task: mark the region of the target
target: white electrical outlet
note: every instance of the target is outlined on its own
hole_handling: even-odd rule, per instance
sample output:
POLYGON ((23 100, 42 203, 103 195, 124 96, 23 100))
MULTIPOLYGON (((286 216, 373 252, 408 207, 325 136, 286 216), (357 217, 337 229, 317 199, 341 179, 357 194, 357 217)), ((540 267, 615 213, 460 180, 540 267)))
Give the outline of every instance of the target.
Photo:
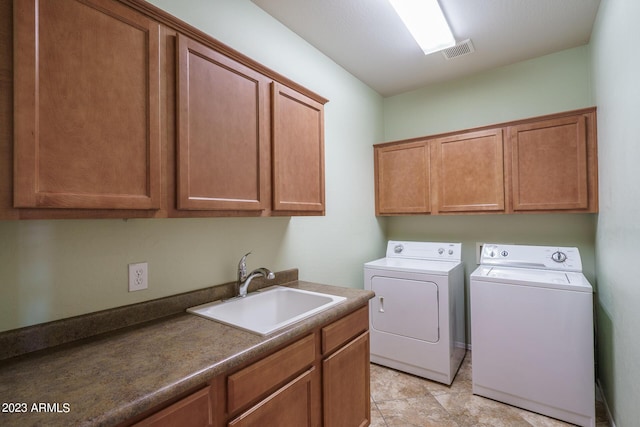
POLYGON ((129 272, 129 292, 143 290, 148 288, 148 264, 145 262, 141 263, 128 264, 129 272))

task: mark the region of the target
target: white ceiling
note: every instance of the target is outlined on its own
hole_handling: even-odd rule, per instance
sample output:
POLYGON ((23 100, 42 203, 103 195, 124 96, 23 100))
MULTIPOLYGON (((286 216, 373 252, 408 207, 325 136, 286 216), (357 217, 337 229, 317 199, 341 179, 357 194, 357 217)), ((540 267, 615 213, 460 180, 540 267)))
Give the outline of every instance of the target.
POLYGON ((600 0, 439 0, 458 43, 470 37, 476 52, 448 60, 440 53, 424 55, 387 0, 251 0, 257 5, 382 95, 389 96, 431 84, 445 81, 578 46, 588 43, 600 0))

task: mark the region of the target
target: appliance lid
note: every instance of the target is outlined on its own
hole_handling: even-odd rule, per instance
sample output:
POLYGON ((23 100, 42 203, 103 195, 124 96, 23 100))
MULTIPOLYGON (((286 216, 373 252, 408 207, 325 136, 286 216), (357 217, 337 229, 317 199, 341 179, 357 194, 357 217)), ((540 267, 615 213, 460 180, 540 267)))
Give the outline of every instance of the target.
POLYGON ((456 261, 461 261, 461 243, 427 242, 405 241, 396 241, 390 240, 387 245, 386 258, 392 258, 407 259, 430 260, 443 261, 441 260, 456 261))
POLYGON ((437 261, 421 259, 387 258, 383 258, 363 264, 365 268, 385 271, 390 271, 413 272, 435 275, 440 275, 447 274, 462 263, 459 261, 451 261, 445 260, 437 261))
POLYGON ((545 270, 556 270, 574 272, 582 272, 581 256, 577 247, 538 246, 496 244, 492 243, 485 243, 482 248, 481 259, 480 264, 507 267, 517 267, 538 269, 545 270))
POLYGON ((591 285, 582 273, 521 268, 497 267, 486 265, 480 265, 471 275, 471 280, 489 282, 509 284, 529 286, 585 292, 593 292, 591 285))

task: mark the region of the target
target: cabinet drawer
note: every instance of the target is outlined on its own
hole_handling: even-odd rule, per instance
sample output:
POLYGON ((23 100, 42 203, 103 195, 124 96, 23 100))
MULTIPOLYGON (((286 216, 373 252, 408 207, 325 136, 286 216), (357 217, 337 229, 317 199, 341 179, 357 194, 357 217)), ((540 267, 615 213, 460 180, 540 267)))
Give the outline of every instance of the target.
POLYGON ((290 379, 296 374, 313 364, 315 357, 315 340, 312 334, 281 350, 229 376, 227 380, 228 404, 228 412, 232 413, 290 379))
POLYGON ((368 316, 368 306, 365 306, 337 321, 323 328, 322 329, 322 353, 325 354, 335 349, 345 343, 352 338, 367 330, 369 321, 368 316))
POLYGON ((194 393, 134 425, 134 427, 153 427, 176 426, 206 427, 212 425, 212 415, 210 395, 210 387, 207 387, 195 393, 194 393))
POLYGON ((288 426, 303 427, 312 425, 312 415, 311 411, 312 403, 312 376, 313 368, 312 368, 284 386, 229 423, 228 427, 273 426, 279 426, 283 427, 288 426))

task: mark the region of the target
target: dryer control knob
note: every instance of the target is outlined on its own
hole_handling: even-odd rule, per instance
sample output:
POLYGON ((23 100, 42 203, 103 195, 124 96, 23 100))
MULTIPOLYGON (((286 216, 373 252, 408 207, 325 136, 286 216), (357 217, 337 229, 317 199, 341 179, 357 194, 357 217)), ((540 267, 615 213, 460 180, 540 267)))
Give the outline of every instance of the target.
POLYGON ((453 255, 454 253, 453 249, 449 249, 448 253, 449 255, 453 255))
POLYGON ((438 250, 438 254, 442 255, 444 252, 444 248, 439 248, 438 250))
POLYGON ((402 252, 404 248, 402 244, 399 244, 394 247, 394 252, 397 254, 402 253, 402 252))
POLYGON ((556 251, 551 255, 552 260, 558 263, 562 263, 562 262, 566 261, 567 257, 566 254, 560 251, 556 251))

